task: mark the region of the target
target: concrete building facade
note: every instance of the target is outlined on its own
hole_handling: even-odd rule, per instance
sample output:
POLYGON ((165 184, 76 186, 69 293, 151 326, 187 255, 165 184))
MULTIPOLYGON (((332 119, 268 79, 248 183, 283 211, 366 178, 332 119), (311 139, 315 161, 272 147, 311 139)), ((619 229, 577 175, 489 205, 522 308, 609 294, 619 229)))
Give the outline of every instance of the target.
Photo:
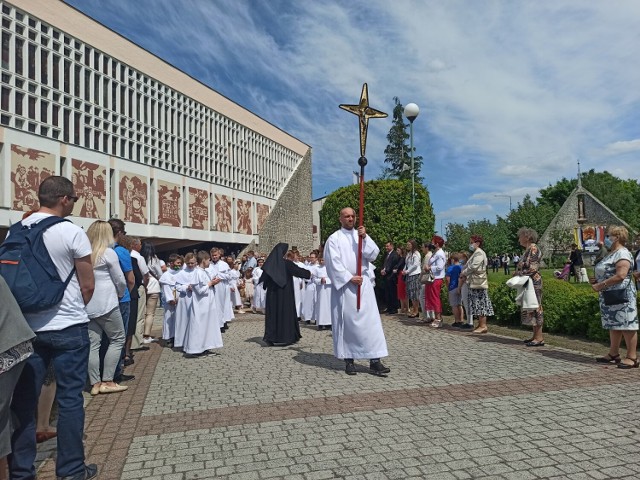
POLYGON ((63 175, 73 180, 79 198, 72 221, 86 228, 96 219, 119 218, 126 222, 128 233, 149 238, 165 249, 203 242, 217 242, 242 245, 254 243, 266 251, 281 239, 305 249, 312 248, 311 171, 311 148, 305 144, 60 0, 1 0, 2 29, 0 140, 0 227, 5 229, 37 205, 37 185, 48 175, 63 175), (295 229, 286 224, 295 206, 295 229))

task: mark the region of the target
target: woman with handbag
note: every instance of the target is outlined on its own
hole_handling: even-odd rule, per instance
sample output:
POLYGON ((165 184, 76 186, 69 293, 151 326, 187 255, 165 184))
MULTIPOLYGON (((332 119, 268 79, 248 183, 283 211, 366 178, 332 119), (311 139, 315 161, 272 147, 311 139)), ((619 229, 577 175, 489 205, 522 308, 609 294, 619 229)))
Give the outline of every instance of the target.
POLYGON ((442 248, 444 244, 444 239, 439 236, 433 236, 431 243, 435 246, 435 250, 428 262, 429 273, 431 274, 432 281, 426 284, 425 293, 425 300, 426 310, 434 312, 434 319, 430 326, 437 328, 441 327, 442 317, 442 308, 440 295, 443 281, 446 271, 446 257, 442 248))
POLYGON ((529 347, 539 347, 545 345, 542 334, 543 321, 544 321, 542 305, 542 288, 543 284, 542 277, 539 272, 540 263, 542 259, 542 254, 536 244, 538 237, 537 233, 532 229, 523 227, 518 230, 518 239, 520 244, 525 250, 518 262, 514 276, 528 276, 532 284, 538 304, 537 310, 527 310, 523 309, 521 312, 521 324, 533 327, 533 334, 532 338, 525 340, 525 345, 529 347))
POLYGON ((609 330, 610 342, 609 353, 603 357, 596 358, 597 363, 617 364, 618 368, 625 369, 638 368, 640 364, 637 357, 637 343, 638 319, 636 299, 636 287, 632 277, 633 256, 625 246, 628 240, 628 230, 621 226, 609 227, 604 243, 610 252, 595 267, 595 281, 592 286, 593 290, 599 292, 599 301, 603 328, 609 330), (620 343, 623 337, 627 348, 626 358, 621 360, 619 352, 620 343))
POLYGON ((493 307, 488 294, 488 286, 489 288, 487 273, 488 262, 486 254, 482 249, 483 239, 482 235, 471 235, 469 249, 472 253, 462 272, 465 278, 469 288, 469 310, 468 315, 478 316, 478 326, 472 333, 481 334, 487 333, 488 329, 487 324, 487 316, 494 315, 493 307))

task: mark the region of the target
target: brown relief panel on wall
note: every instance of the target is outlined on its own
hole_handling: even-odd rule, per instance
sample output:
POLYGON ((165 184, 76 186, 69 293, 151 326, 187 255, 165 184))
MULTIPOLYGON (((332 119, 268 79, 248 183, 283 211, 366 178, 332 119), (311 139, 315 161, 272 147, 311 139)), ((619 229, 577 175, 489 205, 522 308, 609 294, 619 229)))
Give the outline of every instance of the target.
POLYGON ((126 172, 120 172, 120 179, 118 187, 121 219, 126 222, 141 223, 147 223, 147 215, 146 211, 148 198, 147 181, 146 177, 126 172))
POLYGON ((232 226, 231 199, 227 195, 215 194, 215 202, 216 224, 216 230, 223 232, 231 232, 232 226))
POLYGON ((190 227, 196 229, 208 229, 209 217, 208 199, 209 195, 207 191, 205 190, 189 187, 189 207, 190 227))
POLYGON ((257 231, 259 232, 264 224, 269 214, 270 208, 269 206, 264 204, 256 203, 257 223, 257 231))
POLYGON ((23 147, 16 145, 11 145, 11 154, 12 210, 26 211, 35 210, 39 208, 38 198, 37 194, 40 183, 46 178, 55 174, 55 155, 37 150, 23 147))
POLYGON ((180 186, 176 184, 159 180, 158 183, 158 224, 179 227, 181 226, 180 209, 180 199, 181 195, 180 190, 180 186))
POLYGON ((100 219, 103 220, 106 218, 106 168, 97 164, 72 158, 72 179, 76 194, 79 198, 78 202, 80 209, 76 206, 76 211, 80 217, 100 219))
POLYGON ((252 202, 247 200, 237 199, 237 232, 245 234, 252 234, 251 210, 252 202))

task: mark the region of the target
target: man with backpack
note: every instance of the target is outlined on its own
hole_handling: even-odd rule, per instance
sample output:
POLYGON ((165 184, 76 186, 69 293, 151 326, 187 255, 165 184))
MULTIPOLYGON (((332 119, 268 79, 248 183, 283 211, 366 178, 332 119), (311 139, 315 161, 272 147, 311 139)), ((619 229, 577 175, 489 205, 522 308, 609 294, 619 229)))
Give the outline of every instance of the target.
POLYGON ((85 464, 83 440, 84 428, 84 409, 82 392, 86 383, 90 343, 88 335, 88 317, 84 308, 93 295, 94 281, 90 242, 81 228, 63 219, 71 214, 78 198, 71 180, 61 176, 50 176, 40 184, 38 194, 40 209, 10 229, 6 240, 0 248, 0 270, 17 300, 29 325, 36 335, 33 345, 34 353, 28 358, 13 395, 12 410, 18 421, 18 426, 12 437, 12 453, 8 462, 11 479, 33 479, 36 475, 34 463, 36 455, 35 414, 39 394, 45 377, 48 364, 52 362, 56 377, 58 406, 56 474, 58 478, 75 480, 88 479, 97 477, 97 465, 85 464), (23 273, 13 276, 10 270, 14 266, 16 271, 29 263, 29 257, 36 258, 39 263, 46 262, 55 267, 54 280, 32 268, 30 275, 23 273), (22 295, 21 291, 30 287, 24 280, 29 275, 38 292, 61 292, 61 299, 42 298, 37 304, 22 295), (18 257, 11 259, 9 255, 17 239, 24 239, 24 245, 18 257), (28 235, 32 243, 25 241, 28 235))

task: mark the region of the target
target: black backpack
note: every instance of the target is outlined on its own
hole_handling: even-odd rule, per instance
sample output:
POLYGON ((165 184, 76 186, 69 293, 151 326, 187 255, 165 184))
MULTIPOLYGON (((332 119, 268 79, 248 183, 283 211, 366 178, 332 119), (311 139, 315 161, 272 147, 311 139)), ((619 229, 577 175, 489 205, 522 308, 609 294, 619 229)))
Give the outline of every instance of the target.
POLYGON ((34 224, 26 226, 19 222, 10 227, 9 235, 0 246, 0 275, 4 278, 22 311, 26 313, 41 311, 59 304, 62 300, 66 289, 72 277, 75 273, 75 266, 64 282, 60 277, 44 243, 43 234, 47 229, 58 223, 69 220, 56 216, 50 216, 34 224))

